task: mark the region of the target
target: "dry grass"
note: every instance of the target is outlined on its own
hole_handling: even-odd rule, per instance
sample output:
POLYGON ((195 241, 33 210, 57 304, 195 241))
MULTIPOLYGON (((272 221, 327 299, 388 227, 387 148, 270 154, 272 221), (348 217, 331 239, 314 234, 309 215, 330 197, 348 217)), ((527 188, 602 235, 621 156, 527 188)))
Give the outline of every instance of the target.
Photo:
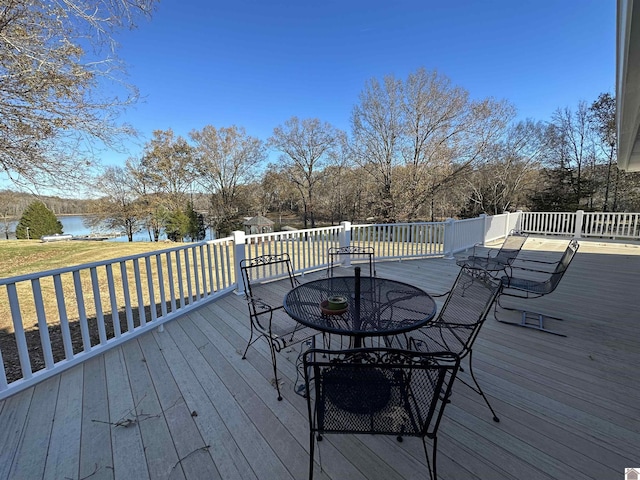
POLYGON ((11 240, 0 242, 0 277, 3 278, 77 265, 164 249, 174 244, 146 242, 110 242, 88 241, 69 241, 45 243, 38 240, 11 240))
MULTIPOLYGON (((84 241, 45 243, 37 241, 8 241, 0 243, 0 271, 3 277, 12 277, 51 270, 163 250, 174 245, 147 242, 127 243, 84 241)), ((131 317, 127 319, 121 268, 116 264, 111 269, 113 280, 113 299, 108 284, 107 267, 95 268, 95 285, 90 270, 84 269, 79 274, 84 309, 91 346, 100 342, 99 325, 104 325, 107 338, 112 338, 117 324, 122 332, 130 330, 129 321, 135 326, 139 325, 138 296, 135 284, 133 260, 126 263, 127 272, 128 300, 131 307, 131 317), (104 312, 104 322, 98 322, 97 311, 104 312), (99 298, 93 297, 96 290, 99 298)), ((58 302, 53 276, 45 276, 38 283, 42 293, 43 315, 47 322, 51 346, 55 361, 65 358, 60 320, 63 316, 68 319, 74 354, 82 350, 83 343, 79 320, 81 316, 76 299, 77 291, 72 273, 62 273, 60 277, 61 292, 64 299, 62 307, 58 302)), ((15 284, 18 296, 21 322, 25 332, 33 370, 42 368, 44 360, 41 351, 41 341, 33 289, 30 281, 22 281, 15 284)), ((20 373, 14 329, 7 291, 3 286, 0 292, 0 349, 9 381, 20 377, 20 373)), ((144 261, 139 261, 141 287, 140 291, 147 321, 150 317, 151 307, 160 315, 158 269, 155 259, 147 266, 144 261), (153 308, 150 299, 148 278, 150 277, 155 297, 153 308)), ((166 255, 161 256, 165 269, 164 283, 167 293, 169 288, 166 272, 166 255)), ((172 264, 176 273, 175 256, 172 264)))

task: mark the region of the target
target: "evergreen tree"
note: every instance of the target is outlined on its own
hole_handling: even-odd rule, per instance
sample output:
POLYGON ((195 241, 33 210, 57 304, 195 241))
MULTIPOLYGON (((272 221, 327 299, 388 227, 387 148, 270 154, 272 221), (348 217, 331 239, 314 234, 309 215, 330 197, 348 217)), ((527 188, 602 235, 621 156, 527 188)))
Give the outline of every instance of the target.
POLYGON ((62 225, 51 210, 46 207, 41 201, 37 201, 30 204, 25 210, 16 228, 16 239, 37 239, 46 235, 59 234, 63 233, 62 225))
POLYGON ((176 210, 169 213, 166 220, 164 227, 168 240, 176 242, 184 242, 184 237, 188 235, 190 220, 188 214, 187 214, 181 210, 176 210))
POLYGON ((187 206, 187 215, 189 218, 189 225, 187 235, 192 241, 200 241, 205 239, 206 235, 206 231, 204 223, 204 216, 201 214, 195 211, 194 207, 192 202, 190 201, 187 206))

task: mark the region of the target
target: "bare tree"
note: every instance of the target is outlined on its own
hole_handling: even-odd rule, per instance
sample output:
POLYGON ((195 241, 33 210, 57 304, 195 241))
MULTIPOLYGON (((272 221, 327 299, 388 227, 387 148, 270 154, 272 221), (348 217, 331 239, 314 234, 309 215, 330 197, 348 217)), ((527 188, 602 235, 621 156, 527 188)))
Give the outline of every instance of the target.
POLYGON ((129 242, 133 242, 133 236, 138 230, 145 217, 145 212, 138 198, 135 186, 135 178, 124 168, 117 166, 110 166, 96 180, 94 190, 103 195, 93 202, 92 208, 87 223, 94 228, 103 226, 111 230, 124 230, 129 242))
MULTIPOLYGON (((614 160, 617 156, 616 105, 615 98, 608 93, 604 93, 599 95, 597 100, 593 102, 589 108, 589 120, 593 129, 596 131, 598 139, 598 150, 605 156, 607 165, 603 206, 603 211, 609 211, 609 197, 611 189, 612 174, 615 169, 614 192, 617 192, 617 186, 619 179, 619 173, 614 160)), ((617 197, 613 198, 614 212, 617 202, 617 197)))
POLYGON ((571 176, 566 178, 570 181, 570 186, 573 199, 571 208, 578 208, 582 199, 591 196, 593 189, 586 171, 593 163, 595 159, 594 145, 590 137, 589 114, 587 103, 580 101, 575 111, 567 107, 556 110, 552 118, 552 126, 554 131, 555 141, 553 145, 554 156, 553 161, 555 168, 571 171, 571 176))
POLYGON ((282 125, 276 127, 268 141, 269 146, 281 152, 281 166, 298 190, 304 209, 304 226, 314 228, 316 223, 315 209, 316 193, 316 185, 321 177, 323 168, 330 162, 330 151, 336 147, 340 133, 328 123, 323 123, 317 119, 306 119, 300 120, 296 117, 292 117, 282 125))
POLYGON ((259 194, 256 199, 255 211, 263 215, 270 211, 278 213, 278 224, 282 228, 282 218, 283 212, 295 212, 297 208, 299 200, 299 196, 298 192, 290 181, 287 174, 278 166, 273 164, 269 164, 263 173, 260 185, 259 194))
POLYGON ((400 141, 403 127, 402 122, 402 99, 401 82, 392 76, 386 76, 381 84, 377 79, 370 79, 359 97, 360 103, 354 106, 351 118, 352 136, 352 147, 353 157, 358 164, 376 180, 379 201, 375 213, 384 220, 395 220, 396 216, 395 209, 396 202, 393 189, 393 176, 394 168, 399 160, 400 141))
POLYGON ((242 127, 231 126, 217 129, 212 126, 205 126, 202 130, 190 132, 190 136, 194 142, 198 160, 196 169, 199 176, 199 180, 210 194, 210 223, 216 230, 218 234, 229 233, 231 220, 236 214, 238 208, 237 201, 239 186, 248 184, 256 179, 257 168, 266 158, 263 142, 257 138, 249 136, 242 127))
POLYGON ((388 75, 381 83, 374 79, 369 81, 360 96, 360 104, 355 106, 352 115, 352 131, 354 156, 360 165, 374 177, 379 187, 380 207, 377 214, 387 221, 395 221, 401 218, 411 220, 424 213, 424 206, 429 205, 430 215, 433 219, 436 195, 480 160, 487 147, 498 138, 513 115, 513 108, 505 102, 488 99, 472 102, 464 89, 452 85, 447 77, 436 72, 428 72, 421 68, 408 76, 404 82, 388 75))
POLYGON ((171 213, 183 209, 187 203, 187 197, 196 176, 194 149, 180 136, 176 137, 171 129, 154 131, 152 140, 146 144, 145 153, 139 161, 129 160, 127 164, 127 170, 134 180, 136 190, 147 211, 146 224, 151 240, 158 241, 161 229, 165 226, 171 213))
POLYGON ((18 195, 14 192, 8 190, 0 191, 0 232, 8 241, 11 230, 12 222, 19 218, 26 206, 20 205, 18 195))
POLYGON ((172 129, 166 130, 154 130, 153 139, 147 143, 142 160, 148 181, 158 193, 162 194, 165 207, 169 209, 177 209, 184 206, 189 192, 196 177, 196 165, 195 150, 183 137, 174 135, 172 129))
POLYGON ((0 10, 0 168, 15 184, 35 188, 42 186, 61 188, 81 181, 94 157, 94 148, 104 145, 117 148, 124 137, 134 133, 130 126, 117 124, 117 115, 139 96, 135 87, 124 82, 124 66, 117 56, 114 35, 119 29, 133 27, 137 19, 150 15, 156 0, 6 0, 0 10))
POLYGON ((517 207, 525 206, 537 175, 546 146, 545 128, 542 123, 527 120, 516 123, 508 128, 503 138, 489 147, 485 154, 488 160, 473 172, 467 179, 470 190, 469 199, 470 204, 466 210, 467 215, 474 216, 480 213, 499 214, 517 207))

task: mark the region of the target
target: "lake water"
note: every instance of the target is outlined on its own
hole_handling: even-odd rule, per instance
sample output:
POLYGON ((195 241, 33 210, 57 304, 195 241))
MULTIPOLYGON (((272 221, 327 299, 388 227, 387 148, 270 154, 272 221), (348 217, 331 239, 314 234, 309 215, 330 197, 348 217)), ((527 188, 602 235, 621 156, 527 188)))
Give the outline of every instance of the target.
MULTIPOLYGON (((94 233, 111 233, 105 230, 99 231, 93 230, 85 226, 83 222, 85 217, 80 215, 72 215, 70 216, 61 216, 57 217, 62 224, 64 234, 70 234, 76 236, 85 236, 94 233)), ((149 233, 145 231, 134 233, 133 240, 136 241, 150 241, 149 233)), ((10 238, 15 239, 15 228, 18 222, 15 221, 10 223, 10 229, 11 231, 10 238)), ((128 241, 127 235, 111 238, 107 241, 128 241)), ((166 234, 161 231, 160 240, 166 240, 166 234)), ((0 238, 4 239, 4 235, 0 238)))

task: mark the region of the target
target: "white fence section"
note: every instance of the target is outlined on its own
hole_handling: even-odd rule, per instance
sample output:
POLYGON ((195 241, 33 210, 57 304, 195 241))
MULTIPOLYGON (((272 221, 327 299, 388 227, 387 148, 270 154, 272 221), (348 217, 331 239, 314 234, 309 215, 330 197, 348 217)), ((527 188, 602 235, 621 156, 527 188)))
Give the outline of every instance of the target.
POLYGON ((531 234, 554 235, 559 235, 576 236, 576 214, 565 212, 552 213, 548 212, 523 212, 521 220, 521 229, 525 232, 531 234))
POLYGON ((225 239, 186 245, 150 253, 0 280, 0 310, 4 303, 6 314, 11 317, 12 331, 0 332, 0 400, 5 397, 181 315, 232 290, 242 293, 242 281, 238 282, 239 263, 242 259, 288 252, 296 274, 327 267, 327 250, 334 246, 354 245, 374 247, 377 259, 444 256, 448 258, 477 244, 500 239, 516 228, 531 234, 615 238, 640 240, 640 213, 587 213, 580 211, 574 213, 522 212, 441 222, 355 225, 345 222, 338 226, 283 232, 246 235, 241 231, 225 239), (17 362, 8 361, 17 356, 17 362))
POLYGON ((187 245, 144 254, 4 279, 0 279, 0 287, 4 287, 6 298, 11 316, 13 331, 0 336, 0 399, 35 383, 164 323, 235 287, 235 277, 233 273, 233 249, 229 239, 187 245), (10 352, 17 352, 18 361, 7 365, 1 359, 10 352))
POLYGON ((519 223, 518 221, 519 213, 512 214, 510 213, 504 213, 504 214, 492 216, 485 216, 485 222, 484 237, 483 241, 486 243, 501 239, 508 235, 510 231, 519 229, 519 223))
POLYGON ((520 212, 520 228, 524 231, 531 234, 552 235, 562 235, 576 237, 593 237, 615 239, 640 240, 640 213, 594 212, 576 211, 578 212, 520 212))
POLYGON ((300 273, 321 268, 327 265, 327 252, 329 248, 339 246, 344 232, 343 226, 333 226, 313 229, 247 235, 243 232, 234 232, 233 241, 235 245, 236 259, 236 268, 239 268, 239 262, 243 259, 249 259, 264 255, 272 255, 286 253, 290 255, 294 271, 300 273))
POLYGON ((365 247, 373 247, 377 258, 405 258, 418 257, 441 256, 444 252, 445 224, 440 222, 422 223, 406 223, 363 225, 355 225, 345 222, 346 244, 350 244, 365 247))
POLYGON ((455 221, 451 219, 446 222, 446 237, 445 254, 447 258, 453 258, 454 254, 472 247, 477 244, 483 242, 485 225, 485 215, 480 217, 455 221))
POLYGON ((583 213, 582 232, 582 236, 587 237, 608 237, 614 239, 640 239, 640 213, 609 213, 593 212, 593 213, 583 213))

